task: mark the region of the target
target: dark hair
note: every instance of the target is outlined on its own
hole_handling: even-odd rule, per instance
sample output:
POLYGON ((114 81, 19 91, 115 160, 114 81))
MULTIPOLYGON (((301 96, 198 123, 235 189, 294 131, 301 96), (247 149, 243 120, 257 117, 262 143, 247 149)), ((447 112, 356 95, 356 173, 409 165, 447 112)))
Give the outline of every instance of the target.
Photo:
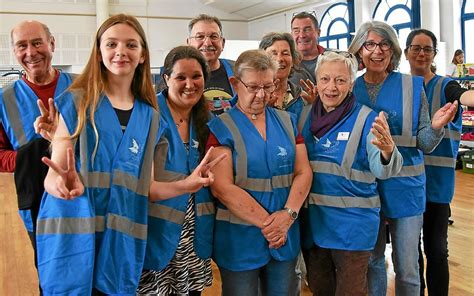
POLYGON ((409 34, 406 40, 406 42, 405 55, 415 36, 422 34, 426 35, 427 36, 432 40, 433 46, 434 47, 436 53, 437 45, 437 39, 435 35, 431 31, 424 29, 413 29, 409 34))
POLYGON ((294 40, 291 34, 287 33, 283 33, 271 32, 263 36, 261 42, 260 40, 259 48, 265 50, 269 47, 273 45, 276 41, 286 41, 288 44, 290 48, 290 52, 292 57, 293 62, 293 66, 290 72, 290 76, 292 74, 293 70, 293 68, 297 65, 299 65, 301 59, 300 55, 296 49, 295 41, 294 40))
POLYGON ((315 29, 319 29, 319 24, 314 12, 311 13, 304 11, 305 12, 301 12, 294 15, 293 16, 290 24, 292 25, 295 19, 301 19, 310 18, 315 28, 315 29))
MULTIPOLYGON (((172 73, 174 65, 180 60, 185 59, 193 59, 197 61, 201 67, 205 82, 209 77, 209 67, 204 57, 199 50, 191 46, 179 46, 172 49, 165 58, 163 69, 163 75, 167 75, 169 77, 172 73)), ((210 118, 210 114, 208 110, 204 96, 202 94, 200 99, 193 107, 191 111, 191 116, 197 135, 197 139, 200 144, 198 147, 201 159, 204 156, 207 139, 209 135, 209 130, 207 123, 210 118)))
POLYGON ((461 49, 457 49, 454 54, 453 59, 452 57, 452 62, 453 64, 457 64, 456 57, 462 54, 464 54, 464 51, 461 49))
POLYGON ((221 21, 217 17, 208 15, 206 14, 199 14, 199 15, 192 19, 191 20, 188 25, 188 33, 191 34, 193 28, 196 23, 201 21, 209 23, 216 23, 218 26, 220 31, 220 35, 223 36, 222 27, 221 21))

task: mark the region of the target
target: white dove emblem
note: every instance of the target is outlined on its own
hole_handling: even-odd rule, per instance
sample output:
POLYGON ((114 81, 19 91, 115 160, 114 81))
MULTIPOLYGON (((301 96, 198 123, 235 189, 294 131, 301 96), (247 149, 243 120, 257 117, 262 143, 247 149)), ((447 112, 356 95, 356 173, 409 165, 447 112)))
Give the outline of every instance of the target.
POLYGON ((199 142, 193 139, 192 140, 192 148, 197 149, 199 146, 199 142))
POLYGON ((327 139, 325 144, 322 144, 323 147, 328 148, 331 146, 331 143, 329 139, 327 139))
POLYGON ((276 155, 284 157, 287 156, 287 153, 286 149, 280 146, 278 146, 279 151, 281 151, 276 155))
POLYGON ((139 146, 136 140, 134 139, 132 139, 132 147, 127 148, 133 153, 136 154, 138 154, 139 150, 139 146))

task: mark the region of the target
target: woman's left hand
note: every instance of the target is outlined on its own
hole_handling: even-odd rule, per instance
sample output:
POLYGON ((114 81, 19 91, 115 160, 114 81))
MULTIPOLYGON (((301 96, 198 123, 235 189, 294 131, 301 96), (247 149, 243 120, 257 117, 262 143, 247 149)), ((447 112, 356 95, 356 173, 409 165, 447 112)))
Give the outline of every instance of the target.
POLYGON ((448 102, 447 104, 446 104, 441 108, 432 116, 431 125, 433 129, 439 129, 443 128, 446 124, 453 120, 456 114, 458 106, 458 100, 453 103, 448 102))
POLYGON ((262 233, 269 243, 270 248, 278 249, 285 244, 287 239, 288 231, 293 222, 293 221, 286 210, 281 210, 275 212, 268 216, 264 223, 264 227, 261 231, 262 233))
POLYGON ((300 84, 303 89, 302 94, 301 92, 301 97, 303 97, 306 101, 309 104, 313 103, 316 97, 317 91, 317 89, 315 85, 311 80, 307 79, 306 80, 300 79, 300 84))
POLYGON ((370 142, 374 145, 381 151, 382 156, 385 161, 389 161, 395 146, 395 144, 391 136, 391 135, 388 123, 386 119, 383 111, 381 111, 374 121, 372 125, 371 132, 375 138, 370 142))
POLYGON ((210 185, 214 182, 214 175, 211 171, 212 167, 218 163, 226 157, 225 153, 210 161, 209 160, 213 148, 212 146, 207 152, 201 162, 192 173, 192 174, 188 176, 185 180, 186 184, 186 191, 190 193, 198 192, 202 187, 206 187, 210 185))

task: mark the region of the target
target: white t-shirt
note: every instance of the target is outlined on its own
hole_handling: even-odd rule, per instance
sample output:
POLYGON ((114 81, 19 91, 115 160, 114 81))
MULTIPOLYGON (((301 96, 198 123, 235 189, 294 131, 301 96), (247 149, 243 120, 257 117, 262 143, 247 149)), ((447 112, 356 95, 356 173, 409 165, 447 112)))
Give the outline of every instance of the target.
POLYGON ((457 65, 450 63, 446 68, 446 76, 454 77, 458 77, 459 75, 457 69, 457 65))

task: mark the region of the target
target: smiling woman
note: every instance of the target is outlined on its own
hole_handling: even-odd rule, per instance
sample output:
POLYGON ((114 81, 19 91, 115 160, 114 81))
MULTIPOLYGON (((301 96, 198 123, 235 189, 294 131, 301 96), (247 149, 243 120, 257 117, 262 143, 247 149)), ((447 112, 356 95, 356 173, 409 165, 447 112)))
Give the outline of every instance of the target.
POLYGON ((384 226, 387 221, 389 225, 392 239, 394 264, 397 271, 397 293, 415 295, 420 293, 420 280, 418 274, 418 242, 423 220, 422 214, 425 208, 425 183, 426 179, 423 163, 423 152, 431 152, 443 137, 444 131, 443 126, 454 117, 457 105, 449 103, 441 108, 430 118, 426 96, 423 87, 423 80, 419 77, 402 74, 395 71, 399 64, 402 52, 394 28, 383 22, 374 21, 363 23, 357 32, 348 50, 357 57, 367 69, 364 75, 355 81, 354 92, 358 102, 370 107, 375 111, 389 114, 387 119, 393 139, 403 157, 403 167, 399 174, 385 180, 379 180, 379 189, 382 199, 381 215, 378 239, 370 261, 368 275, 369 295, 386 295, 386 272, 384 264, 385 237, 384 226))
POLYGON ((367 295, 367 271, 370 254, 375 245, 379 223, 380 200, 376 187, 376 178, 386 179, 400 171, 402 159, 393 142, 387 122, 382 113, 378 115, 370 109, 356 102, 351 90, 356 76, 357 62, 354 56, 346 52, 325 51, 318 59, 316 71, 318 97, 313 104, 304 108, 298 125, 305 142, 309 159, 313 170, 313 183, 309 197, 309 204, 301 224, 307 231, 303 232, 303 254, 307 268, 309 285, 314 294, 323 295, 367 295), (365 178, 356 177, 352 171, 355 167, 365 178), (341 225, 352 225, 348 229, 341 225))

